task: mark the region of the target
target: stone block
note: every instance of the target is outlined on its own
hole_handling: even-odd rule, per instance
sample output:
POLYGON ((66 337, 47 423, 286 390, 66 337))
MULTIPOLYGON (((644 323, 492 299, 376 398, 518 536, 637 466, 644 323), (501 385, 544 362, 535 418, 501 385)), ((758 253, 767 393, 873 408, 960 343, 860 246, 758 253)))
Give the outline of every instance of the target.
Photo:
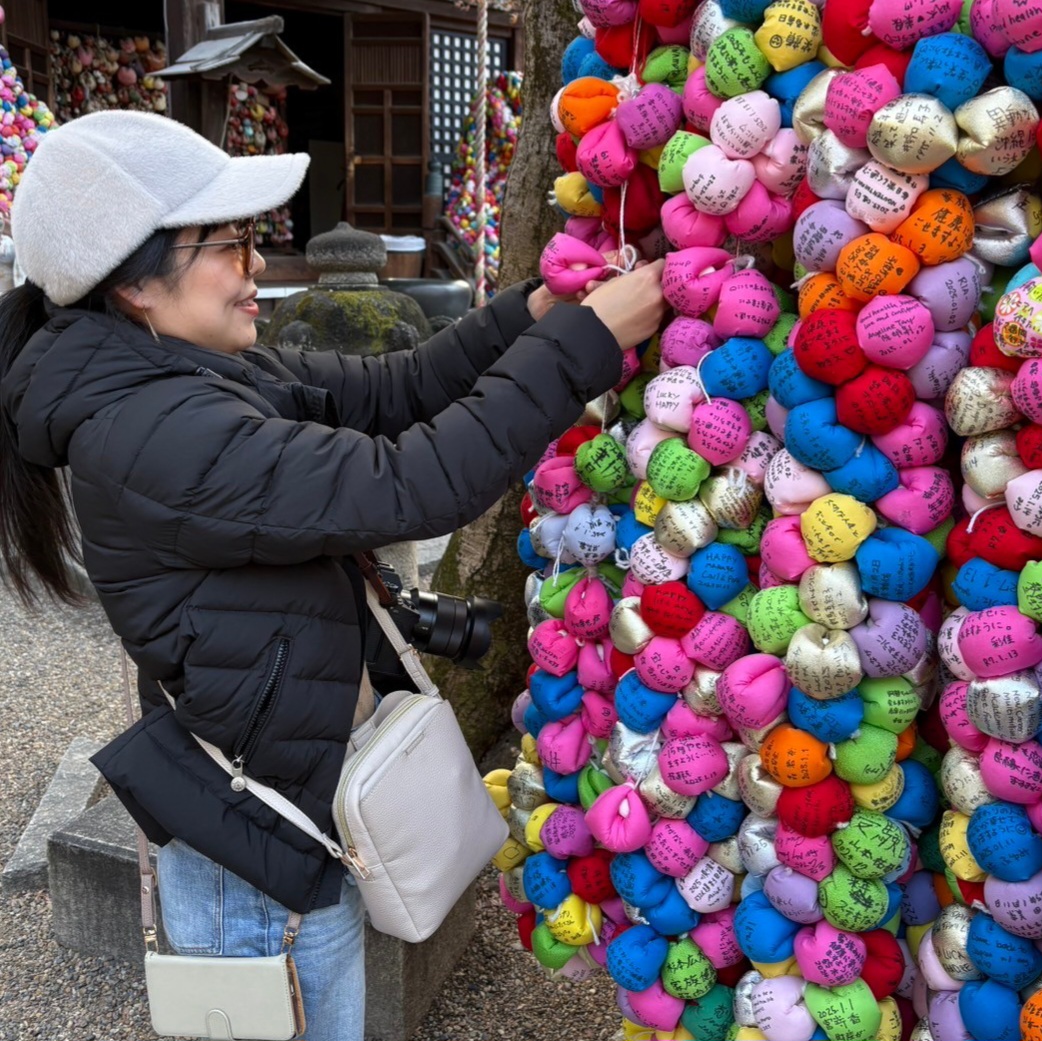
POLYGON ((51 834, 84 811, 99 790, 102 779, 88 758, 100 748, 100 743, 84 737, 78 737, 70 743, 36 810, 22 834, 13 854, 3 868, 2 883, 5 893, 47 888, 47 844, 51 834))
MULTIPOLYGON (((116 956, 140 965, 144 956, 140 928, 134 824, 116 798, 110 795, 52 835, 48 851, 54 934, 61 945, 99 956, 116 956)), ((451 973, 473 933, 476 887, 470 886, 437 933, 423 944, 409 944, 379 933, 366 925, 366 968, 367 982, 366 1041, 406 1041, 420 1025, 434 997, 451 973)))

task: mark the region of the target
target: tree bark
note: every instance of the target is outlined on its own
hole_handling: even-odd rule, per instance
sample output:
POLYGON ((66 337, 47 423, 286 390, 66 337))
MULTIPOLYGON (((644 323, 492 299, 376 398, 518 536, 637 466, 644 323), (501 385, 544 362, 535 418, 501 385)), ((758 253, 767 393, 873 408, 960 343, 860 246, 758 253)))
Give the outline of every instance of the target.
MULTIPOLYGON (((455 708, 471 748, 478 758, 497 741, 509 723, 511 702, 524 687, 529 660, 526 649, 527 619, 522 593, 527 573, 516 552, 516 539, 521 526, 519 507, 523 489, 519 486, 510 490, 492 509, 453 536, 433 578, 433 589, 462 596, 479 595, 497 600, 505 606, 502 619, 493 626, 493 645, 483 661, 484 672, 467 672, 442 659, 427 659, 433 678, 455 708)), ((538 273, 538 260, 546 241, 563 225, 559 213, 547 203, 547 193, 559 171, 554 148, 555 134, 549 115, 551 101, 561 85, 560 68, 564 48, 576 34, 577 16, 571 0, 524 0, 525 55, 523 89, 523 124, 509 175, 501 223, 502 259, 499 284, 506 286, 538 273)))

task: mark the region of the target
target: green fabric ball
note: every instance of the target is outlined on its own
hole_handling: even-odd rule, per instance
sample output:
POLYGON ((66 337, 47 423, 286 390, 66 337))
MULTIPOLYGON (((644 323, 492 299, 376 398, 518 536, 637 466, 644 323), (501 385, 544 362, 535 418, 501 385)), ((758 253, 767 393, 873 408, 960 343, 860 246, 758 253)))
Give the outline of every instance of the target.
POLYGON ((733 1005, 734 993, 733 989, 717 982, 705 995, 688 1003, 681 1016, 681 1023, 696 1041, 718 1041, 734 1026, 733 1005))
POLYGON ((620 405, 624 412, 638 420, 645 418, 646 414, 644 407, 644 392, 647 385, 655 374, 643 371, 633 378, 619 394, 620 405))
POLYGON ((696 942, 688 937, 671 944, 661 975, 664 990, 672 996, 686 1000, 697 1000, 710 992, 716 983, 716 969, 696 942))
POLYGON ((838 858, 856 878, 875 879, 882 878, 901 867, 909 851, 909 840, 907 832, 897 823, 879 812, 858 807, 847 825, 836 830, 831 837, 832 846, 838 858))
POLYGON ((850 984, 829 988, 810 983, 805 987, 804 998, 808 1010, 831 1041, 863 1041, 876 1037, 882 1021, 882 1013, 868 984, 860 978, 850 984))
POLYGON ((600 794, 614 786, 612 779, 608 775, 589 764, 580 772, 577 786, 580 802, 584 810, 588 810, 600 794))
POLYGON ((930 531, 922 535, 933 547, 939 556, 943 558, 946 554, 946 541, 949 534, 953 528, 955 521, 950 515, 946 520, 930 531))
POLYGON ((1037 621, 1042 621, 1042 562, 1030 561, 1025 566, 1018 577, 1017 592, 1018 609, 1021 613, 1037 621))
POLYGON ((922 738, 917 736, 916 743, 911 754, 910 758, 924 765, 936 778, 940 771, 944 756, 936 749, 922 738))
POLYGON ((690 54, 688 49, 679 45, 661 45, 650 52, 641 71, 641 77, 645 83, 658 83, 667 85, 678 91, 682 91, 687 80, 690 54))
POLYGON ((799 608, 799 591, 797 585, 781 585, 757 591, 751 599, 748 615, 748 628, 750 637, 755 647, 761 652, 780 656, 784 655, 794 634, 801 628, 810 623, 810 619, 799 608))
POLYGON ((897 735, 889 731, 863 722, 856 736, 835 746, 834 770, 837 776, 851 784, 871 784, 880 781, 888 774, 896 759, 898 740, 897 735))
POLYGON ((786 350, 789 336, 798 319, 798 314, 786 312, 781 314, 768 334, 764 338, 764 342, 770 352, 776 356, 780 354, 786 350))
POLYGON ((630 475, 624 446, 610 434, 602 433, 592 439, 581 444, 575 453, 575 468, 580 479, 595 492, 607 493, 623 484, 630 475))
POLYGON ((682 502, 694 499, 702 482, 709 476, 710 466, 706 460, 687 446, 681 437, 663 440, 653 450, 647 464, 647 480, 656 494, 667 500, 682 502))
POLYGON ((737 620, 744 626, 748 627, 748 619, 752 599, 757 592, 756 588, 750 583, 735 597, 719 608, 720 612, 729 615, 737 620))
POLYGON ((940 845, 940 826, 937 822, 921 832, 918 838, 918 852, 923 868, 934 873, 943 873, 947 871, 940 845))
POLYGON ((545 922, 541 922, 533 931, 531 938, 533 954, 538 962, 545 967, 552 970, 561 969, 575 955, 577 948, 557 939, 553 936, 545 922))
POLYGON ((756 44, 752 30, 740 26, 728 30, 716 39, 710 47, 705 59, 706 83, 712 93, 721 98, 729 98, 759 89, 773 71, 768 61, 756 44))
POLYGON ((875 678, 865 677, 857 686, 863 702, 863 721, 898 735, 913 722, 920 708, 919 699, 912 684, 902 677, 891 677, 875 678))
POLYGON ((684 191, 684 183, 682 177, 683 167, 688 157, 710 143, 709 139, 698 134, 681 130, 676 132, 665 145, 659 159, 658 172, 659 184, 662 191, 668 194, 677 194, 684 191))
POLYGON ((798 308, 796 298, 790 291, 780 284, 774 283, 772 285, 774 294, 780 305, 783 312, 797 312, 798 308))
POLYGON ((764 531, 771 517, 768 506, 767 510, 762 509, 748 528, 736 530, 732 529, 718 529, 716 541, 725 544, 734 545, 746 556, 753 556, 758 554, 764 531))
POLYGON ((565 601, 570 590, 582 579, 587 575, 582 567, 561 572, 555 577, 545 579, 539 593, 541 607, 554 618, 560 619, 564 617, 564 611, 565 601))
POLYGON ((889 897, 885 883, 878 879, 863 879, 853 875, 845 865, 839 864, 832 873, 819 884, 818 897, 825 919, 836 928, 851 932, 865 932, 877 928, 889 906, 889 897))

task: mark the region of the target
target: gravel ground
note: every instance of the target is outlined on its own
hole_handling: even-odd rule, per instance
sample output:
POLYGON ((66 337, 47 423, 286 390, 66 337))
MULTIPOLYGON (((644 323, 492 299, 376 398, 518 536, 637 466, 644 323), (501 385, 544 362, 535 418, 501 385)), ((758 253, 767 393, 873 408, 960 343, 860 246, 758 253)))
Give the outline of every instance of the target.
MULTIPOLYGON (((48 607, 36 616, 21 611, 10 594, 0 585, 0 863, 7 862, 68 744, 78 735, 103 740, 122 728, 118 645, 98 605, 76 610, 48 607)), ((498 1038, 527 1039, 573 1038, 577 1041, 609 1041, 618 1036, 619 1019, 606 975, 584 984, 549 981, 531 955, 519 946, 512 916, 499 903, 495 872, 490 869, 479 880, 477 931, 459 965, 432 1006, 414 1041, 487 1041, 498 1038)), ((84 956, 58 946, 51 936, 49 895, 43 891, 16 895, 0 893, 0 1041, 46 1038, 50 1041, 146 1041, 155 1037, 149 1024, 139 965, 84 956)), ((505 741, 490 765, 511 765, 509 741, 505 741)))

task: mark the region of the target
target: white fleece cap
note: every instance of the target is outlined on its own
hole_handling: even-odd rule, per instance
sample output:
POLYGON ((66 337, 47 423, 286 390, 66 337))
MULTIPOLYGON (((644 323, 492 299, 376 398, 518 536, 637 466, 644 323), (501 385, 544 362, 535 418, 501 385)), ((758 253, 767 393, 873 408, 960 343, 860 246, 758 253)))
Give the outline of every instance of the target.
POLYGON ((63 307, 82 298, 159 229, 221 224, 248 218, 285 203, 299 189, 310 160, 306 153, 233 158, 181 123, 157 114, 110 110, 83 116, 47 132, 27 165, 12 208, 12 234, 18 261, 29 280, 41 287, 53 302, 63 307))

